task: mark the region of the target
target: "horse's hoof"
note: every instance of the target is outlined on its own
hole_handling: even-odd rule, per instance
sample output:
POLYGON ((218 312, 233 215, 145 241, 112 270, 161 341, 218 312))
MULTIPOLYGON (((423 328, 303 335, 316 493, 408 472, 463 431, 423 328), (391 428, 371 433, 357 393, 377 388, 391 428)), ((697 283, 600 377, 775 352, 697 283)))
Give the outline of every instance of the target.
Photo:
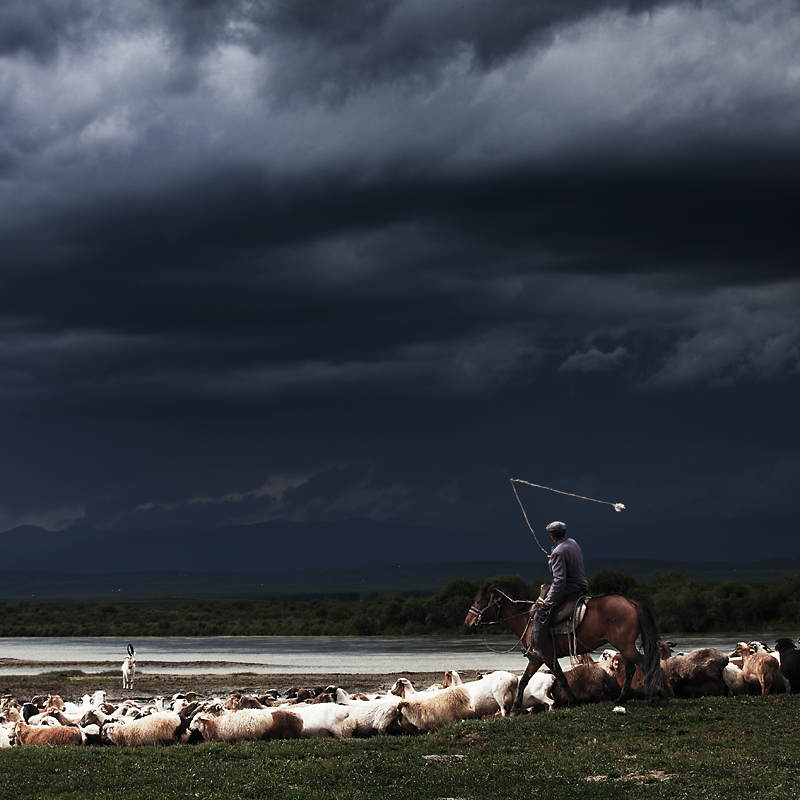
POLYGON ((520 713, 520 709, 513 707, 509 710, 508 715, 510 717, 514 717, 519 715, 520 713))

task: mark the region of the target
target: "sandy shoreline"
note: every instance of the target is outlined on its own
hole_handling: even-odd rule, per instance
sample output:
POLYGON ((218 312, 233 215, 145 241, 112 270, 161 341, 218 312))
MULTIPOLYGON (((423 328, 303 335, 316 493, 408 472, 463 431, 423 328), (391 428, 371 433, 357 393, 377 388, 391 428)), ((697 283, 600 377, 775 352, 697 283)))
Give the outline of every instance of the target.
MULTIPOLYGON (((192 673, 148 673, 146 667, 136 673, 133 690, 122 690, 119 662, 29 661, 5 658, 0 660, 0 669, 51 670, 28 675, 0 674, 0 694, 23 699, 42 694, 59 694, 64 700, 76 702, 84 695, 100 689, 107 691, 109 701, 116 702, 126 699, 147 700, 157 696, 169 697, 178 692, 195 691, 202 697, 227 696, 236 692, 259 694, 271 688, 283 693, 290 687, 312 687, 339 686, 350 692, 386 692, 400 676, 408 678, 416 688, 423 689, 443 679, 443 672, 351 673, 258 673, 247 671, 250 666, 264 667, 263 664, 252 665, 240 662, 199 661, 193 662, 148 662, 149 667, 195 669, 192 673), (238 672, 210 673, 203 669, 222 666, 242 668, 238 672), (101 674, 85 674, 84 670, 92 668, 109 669, 101 674)), ((463 672, 465 679, 476 677, 475 671, 463 672)))
MULTIPOLYGON (((0 658, 0 669, 45 669, 49 670, 72 669, 96 669, 103 670, 107 669, 120 670, 120 660, 96 661, 71 661, 57 660, 53 661, 33 660, 27 660, 11 658, 0 658)), ((260 662, 226 661, 162 661, 148 659, 142 670, 148 666, 161 669, 176 668, 229 667, 241 667, 244 671, 249 667, 270 667, 271 665, 260 662)))

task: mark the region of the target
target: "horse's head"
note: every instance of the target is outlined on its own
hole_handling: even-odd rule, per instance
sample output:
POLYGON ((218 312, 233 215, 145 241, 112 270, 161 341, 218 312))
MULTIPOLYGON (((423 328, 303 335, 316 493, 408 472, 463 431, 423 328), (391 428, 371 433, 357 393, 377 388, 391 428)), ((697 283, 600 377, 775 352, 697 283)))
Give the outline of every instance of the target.
POLYGON ((498 590, 496 582, 484 586, 479 590, 465 618, 464 623, 467 632, 474 632, 481 623, 497 621, 497 611, 502 600, 502 596, 498 590))

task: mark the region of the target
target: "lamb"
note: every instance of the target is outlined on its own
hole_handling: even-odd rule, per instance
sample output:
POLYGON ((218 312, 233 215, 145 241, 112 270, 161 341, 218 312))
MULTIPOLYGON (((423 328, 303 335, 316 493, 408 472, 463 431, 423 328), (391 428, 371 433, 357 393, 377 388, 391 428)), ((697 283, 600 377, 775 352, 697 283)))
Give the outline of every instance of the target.
POLYGON ((103 728, 103 735, 112 743, 119 746, 130 746, 165 745, 174 744, 182 740, 184 736, 188 740, 188 720, 184 720, 177 714, 173 712, 163 712, 145 716, 126 722, 115 722, 106 724, 103 728))
POLYGON ((443 684, 445 688, 452 686, 460 686, 468 692, 471 698, 472 709, 480 717, 493 715, 499 712, 502 716, 506 716, 515 698, 519 679, 516 675, 506 671, 497 671, 481 676, 476 681, 463 682, 458 672, 451 670, 446 670, 443 684))
POLYGON ((398 705, 398 709, 401 715, 400 723, 403 728, 411 732, 426 732, 435 731, 447 724, 466 719, 473 719, 477 716, 471 705, 471 697, 466 690, 458 686, 451 686, 428 696, 420 697, 416 696, 409 700, 402 700, 398 705))
POLYGON ((30 726, 20 721, 14 724, 14 738, 17 745, 22 746, 45 745, 83 745, 86 739, 80 728, 73 726, 30 726))
POLYGON ((193 717, 189 726, 190 731, 199 731, 205 741, 224 741, 228 742, 299 738, 303 728, 303 721, 298 714, 280 709, 245 709, 217 717, 206 713, 199 713, 193 717))

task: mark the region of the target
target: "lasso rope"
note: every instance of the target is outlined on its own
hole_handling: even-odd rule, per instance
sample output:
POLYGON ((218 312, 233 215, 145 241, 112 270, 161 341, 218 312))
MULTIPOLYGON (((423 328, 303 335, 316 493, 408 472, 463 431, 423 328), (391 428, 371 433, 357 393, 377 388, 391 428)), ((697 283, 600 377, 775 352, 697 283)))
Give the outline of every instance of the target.
POLYGON ((625 505, 621 503, 614 503, 594 499, 536 484, 520 479, 510 479, 513 490, 521 509, 526 522, 537 544, 545 555, 550 559, 550 554, 546 549, 541 546, 529 521, 523 505, 516 489, 516 483, 521 483, 536 488, 544 489, 555 493, 612 506, 618 512, 625 510, 625 505))

